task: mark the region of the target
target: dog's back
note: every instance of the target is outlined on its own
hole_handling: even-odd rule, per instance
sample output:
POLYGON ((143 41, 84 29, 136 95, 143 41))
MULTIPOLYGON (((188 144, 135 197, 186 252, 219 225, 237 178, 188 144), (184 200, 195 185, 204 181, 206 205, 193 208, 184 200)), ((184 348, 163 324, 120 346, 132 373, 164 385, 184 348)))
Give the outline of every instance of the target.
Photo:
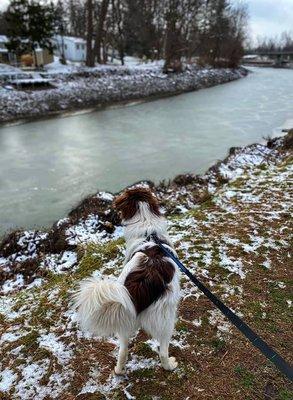
POLYGON ((152 304, 164 296, 169 289, 169 285, 173 278, 175 269, 172 263, 165 257, 163 252, 158 245, 153 244, 143 250, 138 252, 142 255, 139 260, 139 264, 127 275, 124 284, 130 295, 134 304, 137 314, 139 314, 146 309, 152 304))

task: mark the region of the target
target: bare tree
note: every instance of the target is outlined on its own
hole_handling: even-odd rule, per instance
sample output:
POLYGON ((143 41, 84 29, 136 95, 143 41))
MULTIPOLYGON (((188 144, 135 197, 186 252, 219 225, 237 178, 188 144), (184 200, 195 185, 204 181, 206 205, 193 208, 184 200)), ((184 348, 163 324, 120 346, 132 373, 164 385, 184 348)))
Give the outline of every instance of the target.
POLYGON ((63 15, 63 19, 65 24, 66 30, 65 28, 65 33, 70 35, 85 38, 86 36, 86 29, 85 29, 87 21, 86 20, 86 9, 84 0, 66 0, 61 2, 64 4, 63 11, 64 9, 63 15))
POLYGON ((165 37, 164 54, 165 62, 163 70, 165 73, 172 72, 182 72, 181 54, 182 56, 181 45, 181 39, 180 30, 178 26, 180 17, 179 12, 180 0, 168 0, 166 6, 166 12, 165 16, 166 22, 166 30, 165 37))
POLYGON ((113 34, 113 39, 114 37, 113 45, 117 48, 119 55, 120 60, 122 65, 124 65, 125 49, 125 32, 124 25, 127 6, 126 2, 123 0, 112 0, 112 8, 113 34))
MULTIPOLYGON (((164 72, 181 72, 183 60, 190 62, 199 57, 201 63, 215 66, 236 66, 241 58, 246 37, 247 9, 239 2, 237 6, 232 0, 90 0, 65 0, 69 6, 64 19, 64 32, 78 36, 85 37, 87 41, 87 65, 93 66, 96 57, 98 63, 106 63, 109 48, 112 47, 112 60, 117 51, 122 65, 124 61, 125 54, 134 55, 152 60, 161 58, 165 59, 164 72), (92 44, 94 39, 94 49, 92 44)), ((291 44, 288 35, 283 37, 283 42, 289 48, 291 44)), ((273 46, 273 42, 268 44, 273 46)))
POLYGON ((87 0, 86 3, 86 8, 87 24, 86 45, 87 52, 86 53, 86 65, 89 67, 93 67, 95 63, 94 60, 94 55, 92 43, 93 39, 93 1, 91 0, 87 0))
MULTIPOLYGON (((95 46, 94 49, 95 56, 97 57, 97 62, 100 63, 102 62, 101 55, 101 49, 105 36, 105 32, 104 28, 106 20, 109 4, 109 0, 102 0, 98 16, 98 20, 96 32, 95 46)), ((103 62, 107 60, 105 60, 105 55, 103 55, 103 62)))
POLYGON ((293 51, 293 33, 285 31, 279 36, 271 37, 263 37, 259 36, 257 39, 257 43, 254 47, 252 46, 246 50, 247 52, 258 53, 264 53, 278 51, 282 52, 283 51, 293 51))

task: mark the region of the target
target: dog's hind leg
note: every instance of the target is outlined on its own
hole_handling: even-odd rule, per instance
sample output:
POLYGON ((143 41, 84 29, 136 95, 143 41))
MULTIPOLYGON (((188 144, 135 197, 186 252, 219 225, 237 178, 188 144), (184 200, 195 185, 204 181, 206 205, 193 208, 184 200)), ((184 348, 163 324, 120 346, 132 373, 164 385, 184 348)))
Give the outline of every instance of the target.
POLYGON ((163 337, 165 338, 161 339, 160 344, 159 354, 162 366, 165 370, 169 370, 171 371, 175 369, 178 365, 178 362, 177 362, 175 357, 169 357, 169 344, 170 338, 168 337, 163 337))
POLYGON ((161 362, 163 368, 170 371, 174 370, 178 364, 175 357, 169 357, 169 343, 171 339, 174 329, 175 321, 175 310, 174 306, 167 307, 163 305, 158 302, 155 306, 150 308, 143 316, 141 320, 141 327, 154 339, 158 340, 160 346, 159 351, 159 355, 161 362))
POLYGON ((119 341, 120 345, 119 350, 117 363, 114 369, 115 374, 120 375, 126 374, 125 373, 125 366, 127 361, 128 355, 128 348, 129 338, 130 337, 126 336, 119 335, 119 341))

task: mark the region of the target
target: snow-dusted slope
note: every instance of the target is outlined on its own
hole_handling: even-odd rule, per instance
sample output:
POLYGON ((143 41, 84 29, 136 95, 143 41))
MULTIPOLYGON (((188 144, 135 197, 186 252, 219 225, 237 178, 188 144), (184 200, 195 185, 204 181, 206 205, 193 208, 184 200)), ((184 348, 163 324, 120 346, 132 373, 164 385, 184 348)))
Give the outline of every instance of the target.
POLYGON ((55 112, 61 112, 101 106, 107 104, 157 96, 170 95, 182 92, 194 90, 227 82, 237 79, 246 75, 246 70, 242 69, 235 70, 225 69, 202 69, 195 67, 189 67, 183 74, 162 74, 160 66, 139 67, 117 67, 105 66, 91 69, 81 68, 66 70, 66 73, 54 69, 39 74, 38 78, 49 79, 52 86, 48 89, 38 90, 30 90, 24 90, 0 90, 0 122, 6 122, 24 118, 30 118, 47 116, 55 112))

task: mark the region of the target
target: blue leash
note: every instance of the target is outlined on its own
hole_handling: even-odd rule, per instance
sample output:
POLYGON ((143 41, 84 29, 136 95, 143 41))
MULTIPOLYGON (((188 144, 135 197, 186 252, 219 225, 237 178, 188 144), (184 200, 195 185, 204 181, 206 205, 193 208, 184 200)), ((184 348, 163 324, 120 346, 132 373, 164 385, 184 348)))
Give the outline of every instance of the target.
POLYGON ((156 234, 151 234, 149 237, 157 244, 166 255, 174 261, 182 272, 188 276, 191 281, 195 284, 230 321, 256 348, 258 348, 262 354, 278 368, 280 372, 286 376, 291 381, 293 381, 293 367, 288 363, 261 338, 240 318, 217 297, 202 283, 189 271, 169 249, 164 246, 156 234))

